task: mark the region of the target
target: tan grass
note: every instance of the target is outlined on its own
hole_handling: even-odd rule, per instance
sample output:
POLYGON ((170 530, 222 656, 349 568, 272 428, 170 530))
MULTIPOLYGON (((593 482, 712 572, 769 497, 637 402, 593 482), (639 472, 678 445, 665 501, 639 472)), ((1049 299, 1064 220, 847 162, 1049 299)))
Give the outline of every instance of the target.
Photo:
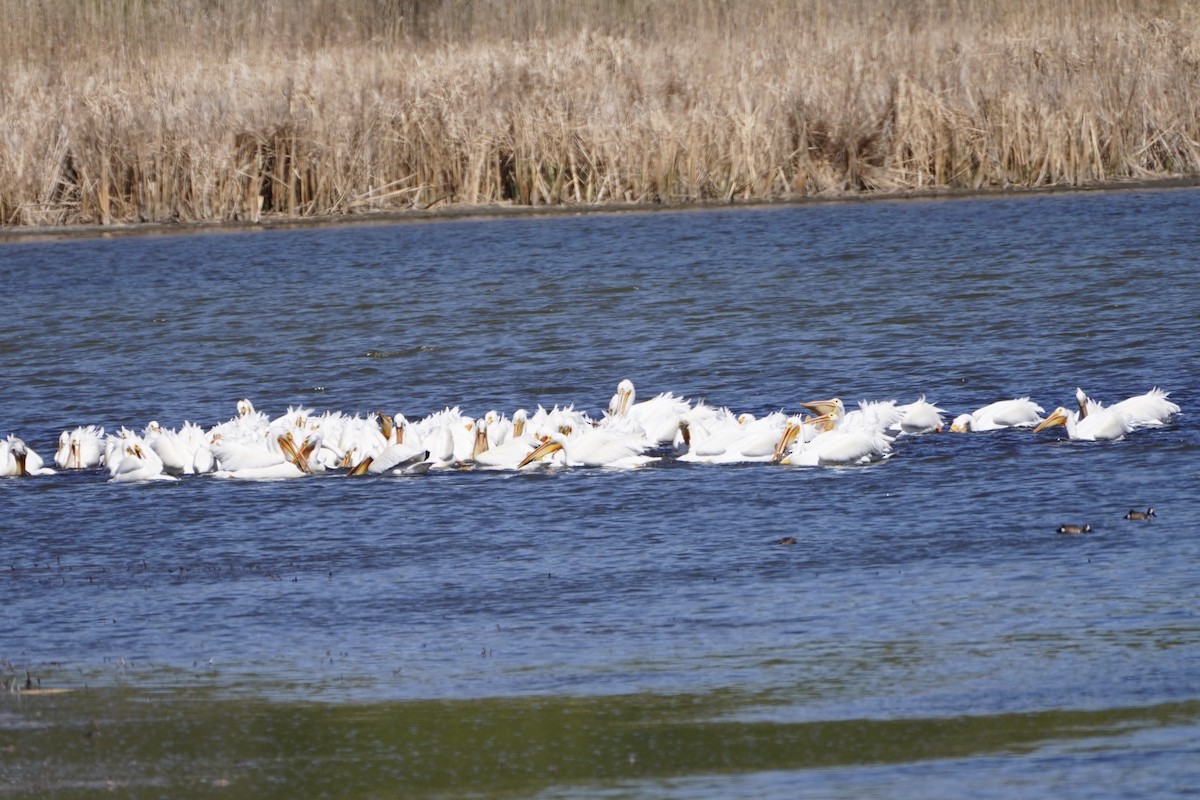
POLYGON ((324 215, 453 204, 587 204, 755 199, 948 188, 1027 187, 1189 175, 1200 173, 1200 13, 1193 2, 1128 3, 1111 0, 1041 4, 978 0, 796 0, 631 0, 601 4, 576 0, 302 0, 256 3, 217 0, 0 1, 0 68, 0 225, 35 225, 180 220, 259 219, 260 215, 324 215))

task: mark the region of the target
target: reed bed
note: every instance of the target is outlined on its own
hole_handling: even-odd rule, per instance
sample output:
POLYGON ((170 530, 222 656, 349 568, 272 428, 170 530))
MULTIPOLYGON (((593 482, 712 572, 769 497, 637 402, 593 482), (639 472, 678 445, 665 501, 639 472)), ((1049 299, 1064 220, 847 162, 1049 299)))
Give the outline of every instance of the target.
POLYGON ((652 0, 600 3, 566 0, 302 0, 248 4, 222 0, 95 0, 89 3, 0 0, 0 67, 0 223, 6 226, 261 219, 265 215, 311 216, 462 205, 682 203, 937 190, 1061 186, 1200 174, 1200 10, 1194 2, 1123 3, 1116 0, 1056 3, 944 0, 915 4, 898 0, 652 0))

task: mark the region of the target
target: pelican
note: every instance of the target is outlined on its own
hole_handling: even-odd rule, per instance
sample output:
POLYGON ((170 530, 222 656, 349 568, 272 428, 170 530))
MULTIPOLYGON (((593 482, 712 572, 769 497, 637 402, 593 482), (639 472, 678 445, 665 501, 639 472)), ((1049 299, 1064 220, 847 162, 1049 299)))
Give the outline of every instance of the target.
POLYGON ((297 446, 292 431, 275 437, 274 447, 259 447, 231 442, 214 444, 214 453, 221 467, 213 474, 217 478, 247 480, 277 480, 303 477, 324 469, 319 463, 313 464, 312 455, 321 445, 320 432, 313 431, 306 435, 301 445, 297 446))
POLYGON ((688 436, 688 450, 677 458, 682 462, 697 462, 714 464, 764 462, 769 461, 774 457, 777 445, 788 424, 788 417, 779 411, 759 419, 746 413, 735 417, 728 409, 724 409, 724 416, 718 421, 710 421, 707 426, 693 430, 694 426, 685 420, 681 424, 683 432, 688 436))
POLYGON ((620 426, 621 420, 628 420, 635 425, 636 429, 628 432, 641 434, 653 444, 666 444, 672 442, 678 431, 680 419, 690 410, 690 403, 668 392, 642 402, 636 402, 636 388, 630 379, 623 379, 618 385, 617 390, 610 401, 604 423, 620 426))
POLYGON ((829 400, 803 402, 799 405, 822 418, 827 430, 843 426, 851 429, 866 428, 883 430, 898 427, 904 416, 904 411, 899 408, 893 400, 881 401, 860 400, 858 409, 847 412, 843 401, 836 397, 829 400))
POLYGON ((315 455, 317 462, 327 469, 348 469, 365 459, 377 455, 390 445, 392 429, 390 420, 385 414, 375 414, 365 418, 357 415, 349 417, 337 412, 328 412, 317 417, 309 418, 306 424, 308 429, 321 431, 322 443, 315 455))
POLYGON ((520 467, 525 458, 543 443, 532 433, 513 436, 509 433, 507 438, 497 444, 492 443, 490 432, 492 424, 486 417, 476 421, 475 445, 468 463, 476 468, 493 470, 516 469, 520 467))
POLYGON ((475 446, 474 418, 461 413, 460 407, 454 406, 427 416, 409 427, 405 442, 429 450, 433 468, 438 469, 451 468, 470 458, 475 446))
POLYGON ((657 457, 648 456, 643 453, 650 446, 647 440, 599 428, 588 428, 582 431, 573 431, 569 434, 556 433, 547 441, 528 454, 517 466, 521 469, 558 454, 552 464, 560 466, 582 467, 635 468, 658 461, 657 457))
POLYGON ((993 402, 978 409, 971 413, 957 416, 952 422, 951 431, 956 432, 987 431, 1013 427, 1021 428, 1038 426, 1042 421, 1043 408, 1026 397, 993 402))
POLYGON ((1070 411, 1060 406, 1048 417, 1033 429, 1035 433, 1057 426, 1066 426, 1069 439, 1085 441, 1110 440, 1119 440, 1133 429, 1127 418, 1113 407, 1105 407, 1086 396, 1082 389, 1077 390, 1078 411, 1070 411))
POLYGON ((164 463, 155 451, 144 440, 131 438, 124 441, 117 458, 109 462, 110 482, 119 483, 126 483, 152 481, 172 481, 178 478, 164 472, 164 463))
POLYGON ((845 423, 845 418, 834 418, 830 420, 835 427, 823 431, 807 441, 801 436, 803 424, 808 424, 820 429, 824 420, 824 416, 802 423, 793 418, 777 444, 772 463, 796 466, 842 466, 868 464, 890 457, 892 439, 883 429, 852 418, 849 427, 845 423))
POLYGON ((190 474, 210 471, 209 466, 212 460, 210 453, 202 456, 201 451, 209 451, 209 443, 206 433, 197 425, 186 421, 179 430, 162 428, 157 421, 151 421, 147 427, 144 439, 161 460, 164 471, 170 474, 190 474))
POLYGON ((425 473, 433 463, 429 461, 430 452, 410 444, 393 442, 374 455, 368 455, 346 473, 350 476, 391 474, 396 475, 416 475, 425 473))
POLYGON ((100 466, 103 458, 102 443, 104 436, 104 428, 90 425, 85 427, 81 426, 72 431, 63 431, 60 435, 58 448, 54 457, 55 464, 61 469, 85 469, 100 466))
POLYGON ((934 432, 941 432, 943 428, 942 409, 926 401, 924 394, 918 400, 897 408, 904 413, 899 423, 899 430, 903 433, 911 435, 934 432))
POLYGON ((22 439, 10 434, 5 441, 0 441, 0 477, 15 477, 48 475, 55 474, 55 470, 45 467, 43 460, 36 452, 29 448, 22 439))
POLYGON ((236 405, 237 415, 231 419, 209 428, 207 434, 210 441, 222 440, 259 441, 265 438, 270 421, 266 414, 256 410, 249 399, 241 399, 236 405))

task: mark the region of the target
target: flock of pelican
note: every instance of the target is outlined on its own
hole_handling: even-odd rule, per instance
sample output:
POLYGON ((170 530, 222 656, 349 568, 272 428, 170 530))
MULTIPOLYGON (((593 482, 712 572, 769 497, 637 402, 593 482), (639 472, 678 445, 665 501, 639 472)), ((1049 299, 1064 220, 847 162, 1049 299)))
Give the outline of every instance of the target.
POLYGON ((891 457, 896 438, 949 431, 961 433, 1025 427, 1037 432, 1063 425, 1070 440, 1117 440, 1138 429, 1165 425, 1181 410, 1160 388, 1107 406, 1076 390, 1077 409, 1060 407, 1049 413, 1027 397, 998 401, 953 419, 947 429, 944 410, 921 398, 913 402, 863 401, 852 411, 839 398, 802 403, 799 413, 776 412, 759 417, 664 393, 638 403, 633 382, 623 380, 599 420, 571 407, 515 411, 511 417, 494 411, 472 418, 451 407, 415 421, 381 412, 363 417, 293 407, 275 419, 255 409, 250 400, 239 400, 235 417, 207 429, 189 422, 172 430, 151 421, 140 434, 123 427, 114 435, 93 424, 62 431, 51 467, 20 439, 12 435, 0 443, 0 476, 48 475, 60 470, 105 470, 112 482, 172 481, 189 474, 239 480, 279 480, 339 471, 347 475, 415 475, 442 469, 513 470, 560 467, 637 468, 669 457, 678 461, 721 464, 757 462, 810 467, 870 464, 891 457))

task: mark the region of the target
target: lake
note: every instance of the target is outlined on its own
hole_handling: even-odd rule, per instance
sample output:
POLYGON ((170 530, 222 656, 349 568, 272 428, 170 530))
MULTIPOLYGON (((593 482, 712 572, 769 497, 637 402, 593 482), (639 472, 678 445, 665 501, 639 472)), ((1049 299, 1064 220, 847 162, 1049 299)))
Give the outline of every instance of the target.
POLYGON ((238 482, 191 475, 176 481, 115 485, 101 469, 1 480, 0 657, 0 794, 16 797, 124 796, 895 797, 1191 797, 1200 782, 1200 369, 1200 190, 1164 190, 368 224, 0 244, 6 313, 0 323, 0 435, 17 434, 50 463, 61 432, 80 426, 212 425, 231 418, 242 397, 273 417, 294 406, 366 416, 379 410, 416 420, 451 406, 469 415, 571 405, 599 420, 620 379, 633 379, 641 399, 663 392, 760 416, 818 399, 933 401, 950 417, 1008 397, 1073 408, 1077 386, 1107 404, 1161 385, 1184 412, 1168 424, 1109 442, 1068 441, 1061 428, 897 437, 890 459, 850 468, 687 464, 670 455, 640 470, 439 471, 416 477, 347 478, 334 472, 294 481, 238 482), (1058 535, 1063 523, 1090 524, 1088 535, 1058 535), (1153 521, 1125 521, 1126 511, 1151 507, 1153 521))

